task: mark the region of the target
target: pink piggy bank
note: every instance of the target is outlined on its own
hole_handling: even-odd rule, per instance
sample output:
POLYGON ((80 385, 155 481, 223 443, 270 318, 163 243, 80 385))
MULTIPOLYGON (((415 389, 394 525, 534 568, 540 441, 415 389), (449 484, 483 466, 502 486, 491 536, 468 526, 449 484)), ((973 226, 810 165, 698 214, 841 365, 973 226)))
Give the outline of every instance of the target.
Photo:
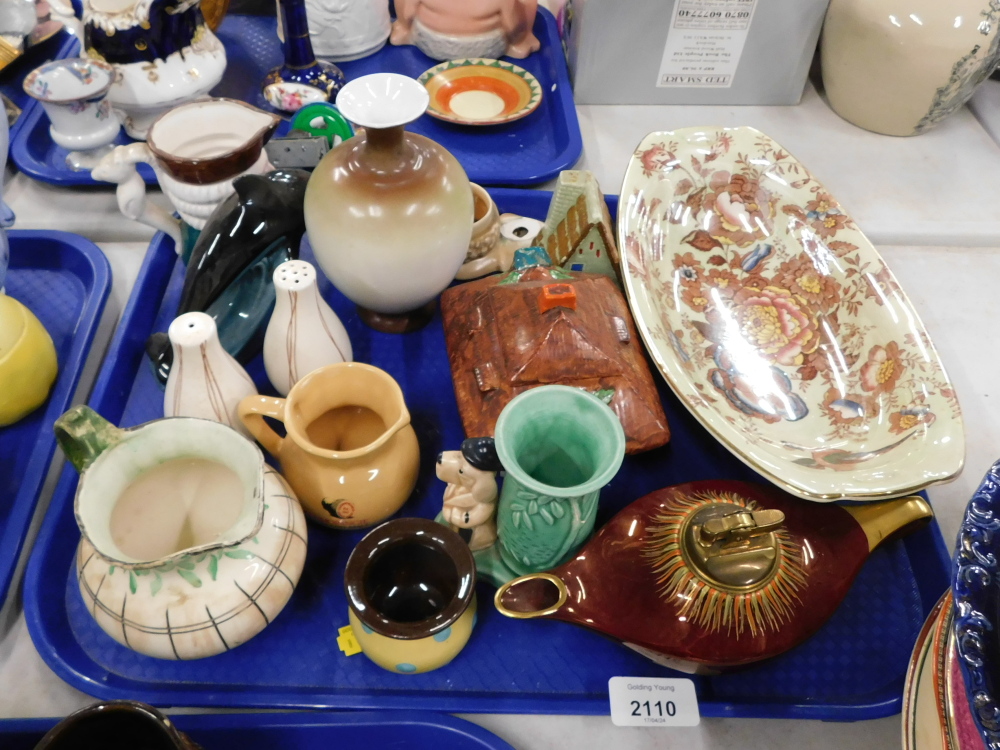
POLYGON ((395 0, 397 19, 393 24, 390 40, 393 45, 414 44, 430 57, 440 60, 481 57, 486 58, 498 58, 504 55, 515 58, 524 58, 541 47, 532 30, 539 0, 395 0))

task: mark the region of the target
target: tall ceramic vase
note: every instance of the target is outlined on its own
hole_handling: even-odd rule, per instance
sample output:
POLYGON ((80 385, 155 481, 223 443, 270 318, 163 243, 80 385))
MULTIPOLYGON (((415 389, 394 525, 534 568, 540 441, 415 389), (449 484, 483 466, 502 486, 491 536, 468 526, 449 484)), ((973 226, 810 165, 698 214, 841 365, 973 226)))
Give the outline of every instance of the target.
POLYGON ((823 31, 821 49, 823 83, 831 106, 840 116, 858 126, 879 133, 901 136, 918 135, 935 126, 968 101, 976 87, 991 74, 1000 59, 1000 2, 994 0, 831 0, 823 31))
POLYGON ((225 424, 250 437, 238 415, 237 408, 243 398, 257 393, 255 385, 244 369, 221 345, 213 317, 201 312, 189 312, 177 317, 168 328, 168 334, 173 350, 173 362, 164 392, 164 416, 198 417, 225 424))
POLYGON ((345 76, 338 67, 330 62, 317 60, 312 47, 307 20, 305 0, 278 0, 284 56, 284 64, 271 70, 263 80, 263 93, 268 102, 277 109, 289 112, 296 112, 305 105, 319 101, 333 101, 345 83, 345 76))
POLYGON ((319 293, 315 268, 307 261, 291 260, 281 264, 274 272, 275 306, 266 330, 263 347, 264 364, 269 380, 280 395, 285 396, 300 378, 323 366, 352 360, 352 348, 347 332, 340 320, 319 293))
POLYGON ((350 81, 337 98, 337 106, 348 119, 366 130, 332 149, 315 168, 306 190, 304 209, 306 227, 318 264, 334 285, 358 306, 363 322, 381 331, 402 332, 417 329, 431 319, 437 295, 448 286, 466 258, 473 227, 473 193, 464 169, 450 152, 426 137, 404 131, 404 126, 424 114, 430 99, 426 89, 410 77, 381 72, 350 81))

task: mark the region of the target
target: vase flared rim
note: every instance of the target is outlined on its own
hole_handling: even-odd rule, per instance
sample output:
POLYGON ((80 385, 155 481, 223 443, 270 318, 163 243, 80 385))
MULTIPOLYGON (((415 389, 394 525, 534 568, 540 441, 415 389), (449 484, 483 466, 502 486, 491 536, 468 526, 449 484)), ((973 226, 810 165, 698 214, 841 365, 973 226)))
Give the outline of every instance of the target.
POLYGON ((408 76, 392 73, 377 73, 361 77, 347 83, 337 95, 336 105, 343 115, 356 126, 374 129, 383 129, 403 126, 422 116, 429 106, 429 94, 426 88, 408 76))

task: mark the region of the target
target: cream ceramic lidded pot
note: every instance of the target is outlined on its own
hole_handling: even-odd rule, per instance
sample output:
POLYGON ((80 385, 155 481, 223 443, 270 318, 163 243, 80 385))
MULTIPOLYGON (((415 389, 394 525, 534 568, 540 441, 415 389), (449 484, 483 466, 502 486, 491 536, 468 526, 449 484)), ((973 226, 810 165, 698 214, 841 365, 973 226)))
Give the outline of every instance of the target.
POLYGON ((969 99, 977 86, 994 70, 1000 57, 1000 4, 993 0, 831 0, 822 34, 821 49, 823 82, 831 107, 845 119, 862 128, 890 135, 917 135, 937 125, 969 99))
POLYGON ((397 332, 412 330, 429 321, 436 296, 447 287, 465 260, 473 228, 473 195, 466 173, 454 156, 429 138, 403 131, 405 125, 423 114, 430 100, 426 89, 410 77, 381 72, 351 81, 338 94, 337 105, 346 118, 366 130, 332 149, 316 167, 307 186, 304 209, 307 232, 319 266, 335 286, 358 306, 363 321, 379 330, 397 332))

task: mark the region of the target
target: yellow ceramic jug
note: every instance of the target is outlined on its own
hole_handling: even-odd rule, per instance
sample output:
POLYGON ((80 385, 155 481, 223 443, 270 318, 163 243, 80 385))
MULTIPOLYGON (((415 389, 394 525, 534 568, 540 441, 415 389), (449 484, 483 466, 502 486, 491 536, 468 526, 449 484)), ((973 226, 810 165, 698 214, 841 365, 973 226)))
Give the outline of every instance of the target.
POLYGON ((52 339, 36 316, 25 306, 13 298, 0 294, 0 396, 0 426, 12 424, 30 413, 44 402, 56 377, 58 368, 56 352, 52 339))
POLYGON ((361 528, 373 525, 396 513, 412 492, 418 474, 419 448, 402 392, 391 376, 379 368, 356 362, 343 362, 319 368, 297 382, 286 399, 250 395, 239 404, 239 417, 262 446, 279 460, 282 472, 308 514, 316 521, 335 528, 361 528), (283 439, 264 422, 266 416, 285 424, 287 436, 283 439))

